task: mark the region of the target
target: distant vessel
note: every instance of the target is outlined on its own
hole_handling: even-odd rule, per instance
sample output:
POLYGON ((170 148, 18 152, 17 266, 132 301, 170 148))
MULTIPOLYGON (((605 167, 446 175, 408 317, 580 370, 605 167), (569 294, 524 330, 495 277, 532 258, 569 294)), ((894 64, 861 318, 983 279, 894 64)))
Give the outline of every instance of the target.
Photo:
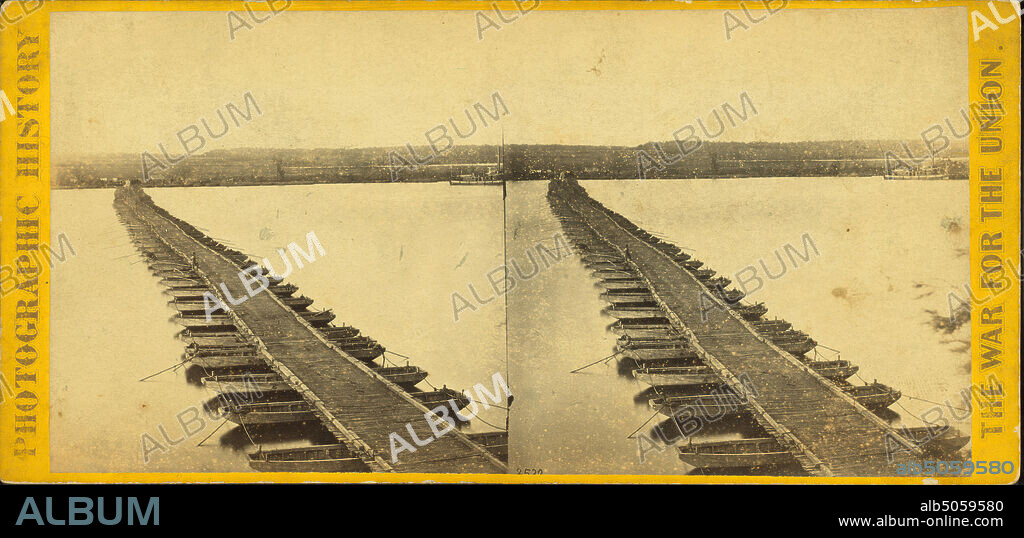
POLYGON ((502 131, 501 145, 498 151, 498 162, 496 167, 489 167, 484 174, 478 173, 462 174, 448 181, 450 185, 502 185, 505 183, 504 172, 504 136, 502 131))
POLYGON ((949 176, 944 170, 938 167, 934 166, 930 167, 898 168, 883 175, 885 180, 948 180, 949 176))
POLYGON ((484 174, 461 174, 456 178, 448 180, 450 185, 500 185, 504 183, 504 180, 491 170, 488 170, 488 172, 484 174))

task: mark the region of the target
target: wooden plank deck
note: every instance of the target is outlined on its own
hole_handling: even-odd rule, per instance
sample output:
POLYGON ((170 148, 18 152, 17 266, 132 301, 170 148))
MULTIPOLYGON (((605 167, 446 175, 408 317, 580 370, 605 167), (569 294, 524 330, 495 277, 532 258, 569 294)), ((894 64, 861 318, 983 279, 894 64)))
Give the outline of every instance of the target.
POLYGON ((896 474, 896 464, 908 461, 912 455, 898 451, 890 462, 886 455, 886 434, 900 438, 897 432, 868 410, 799 365, 797 360, 776 347, 765 342, 743 321, 714 296, 691 274, 677 265, 669 257, 619 226, 588 196, 563 193, 564 197, 595 232, 620 250, 628 248, 629 257, 664 307, 668 309, 711 360, 719 362, 732 376, 741 376, 756 395, 753 399, 767 416, 759 417, 782 426, 768 429, 777 436, 783 428, 807 448, 794 453, 809 472, 841 476, 892 476, 896 474), (819 473, 813 472, 815 458, 828 468, 819 473), (709 301, 715 301, 718 307, 708 307, 709 301))
MULTIPOLYGON (((373 452, 368 459, 371 469, 382 471, 450 473, 507 473, 507 466, 459 431, 451 431, 412 452, 404 451, 398 454, 397 462, 392 462, 390 434, 396 433, 415 447, 406 425, 411 425, 418 439, 427 440, 434 436, 424 416, 429 410, 403 391, 374 374, 360 361, 331 346, 269 292, 262 292, 233 307, 233 313, 264 345, 271 366, 283 366, 295 377, 285 376, 286 380, 305 397, 321 401, 323 410, 317 410, 325 424, 343 442, 350 442, 331 421, 336 420, 348 433, 353 434, 373 452)), ((248 296, 238 275, 239 268, 221 255, 190 237, 173 223, 143 203, 135 203, 138 215, 175 250, 196 261, 199 270, 214 284, 224 283, 234 298, 248 296)))

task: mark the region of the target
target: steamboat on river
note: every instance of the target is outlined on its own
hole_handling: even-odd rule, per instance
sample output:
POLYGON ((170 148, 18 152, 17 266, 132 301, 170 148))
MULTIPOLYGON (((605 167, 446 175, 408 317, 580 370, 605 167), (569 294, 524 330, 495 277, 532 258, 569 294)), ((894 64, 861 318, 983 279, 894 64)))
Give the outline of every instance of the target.
POLYGON ((502 132, 501 146, 499 146, 497 164, 494 166, 488 166, 484 172, 473 172, 466 174, 461 174, 456 177, 449 180, 449 184, 454 186, 495 185, 504 185, 506 180, 507 172, 504 165, 504 136, 502 132))

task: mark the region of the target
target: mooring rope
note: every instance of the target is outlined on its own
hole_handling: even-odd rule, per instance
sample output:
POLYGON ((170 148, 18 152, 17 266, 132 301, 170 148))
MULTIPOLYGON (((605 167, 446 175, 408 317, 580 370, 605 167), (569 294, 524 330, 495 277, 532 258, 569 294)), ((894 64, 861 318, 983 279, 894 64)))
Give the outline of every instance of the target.
POLYGON ((936 424, 936 423, 926 420, 921 417, 918 416, 912 412, 904 406, 899 402, 897 400, 896 404, 909 414, 915 418, 916 418, 922 422, 924 422, 930 424, 936 424))
POLYGON ((621 353, 619 350, 611 355, 598 360, 594 362, 581 367, 574 370, 570 371, 570 373, 576 373, 584 369, 602 362, 606 364, 610 360, 621 353))
POLYGON ((490 423, 477 415, 471 418, 476 419, 478 419, 485 424, 499 430, 508 432, 508 430, 495 425, 490 423))
POLYGON ((409 360, 411 360, 411 357, 386 349, 384 353, 390 353, 399 357, 409 360))
POLYGON ((905 397, 910 399, 917 400, 936 405, 948 407, 957 410, 962 411, 969 412, 972 410, 963 408, 955 407, 948 403, 942 403, 934 402, 929 400, 908 395, 904 395, 905 397))
POLYGON ((509 410, 510 408, 496 404, 479 401, 467 397, 467 399, 471 402, 482 404, 486 406, 493 407, 506 410, 509 410))
POLYGON ((197 447, 202 446, 204 442, 214 435, 224 424, 228 422, 228 418, 225 418, 210 434, 196 445, 197 447))
POLYGON ((258 447, 256 448, 261 450, 261 446, 254 442, 251 436, 248 431, 243 419, 239 413, 239 424, 241 425, 244 432, 252 445, 258 447))
POLYGON ((155 373, 138 380, 141 382, 149 379, 167 371, 178 368, 191 361, 193 358, 189 358, 178 363, 170 367, 164 369, 155 373))
POLYGON ((816 347, 821 347, 829 350, 834 352, 838 354, 841 353, 839 350, 832 348, 829 347, 819 343, 816 347))
MULTIPOLYGON (((903 394, 903 397, 914 400, 921 401, 935 405, 949 407, 949 408, 961 411, 970 412, 970 409, 959 408, 947 403, 940 403, 925 399, 912 396, 907 394, 903 394)), ((921 421, 926 423, 935 424, 935 423, 918 416, 905 407, 904 405, 898 401, 894 402, 907 412, 907 413, 921 421)), ((857 377, 866 384, 870 384, 858 373, 854 373, 857 377)))
POLYGON ((661 413, 657 410, 653 415, 642 424, 627 437, 628 440, 634 438, 635 434, 641 430, 645 426, 661 413))

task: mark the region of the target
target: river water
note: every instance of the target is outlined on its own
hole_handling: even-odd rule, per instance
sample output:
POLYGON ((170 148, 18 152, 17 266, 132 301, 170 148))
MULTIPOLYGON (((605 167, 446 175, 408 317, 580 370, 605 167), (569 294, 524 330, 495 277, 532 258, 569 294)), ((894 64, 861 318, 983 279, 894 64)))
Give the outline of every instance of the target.
MULTIPOLYGON (((861 367, 859 375, 869 382, 875 379, 903 391, 904 396, 885 418, 897 424, 923 425, 917 418, 938 401, 963 406, 959 391, 969 386, 969 354, 964 348, 969 326, 948 335, 934 330, 928 310, 947 314, 947 291, 960 291, 969 278, 967 181, 886 181, 880 178, 800 178, 634 181, 581 181, 592 196, 642 227, 678 245, 736 283, 745 282, 750 300, 766 302, 769 317, 778 316, 861 367)), ((654 418, 641 393, 647 386, 620 373, 615 360, 598 364, 573 375, 570 371, 612 354, 616 336, 605 329, 614 319, 601 315, 600 289, 577 257, 565 257, 532 275, 528 268, 508 295, 511 378, 530 391, 519 393, 512 413, 513 451, 511 464, 517 472, 643 474, 682 473, 690 470, 670 448, 649 446, 634 430, 647 433, 665 417, 654 418)), ((561 227, 546 203, 546 183, 509 184, 507 206, 508 257, 526 269, 539 241, 551 246, 561 227)), ((755 434, 747 424, 723 422, 702 432, 704 439, 738 438, 755 434)), ((967 423, 958 424, 963 431, 971 431, 967 423)))
MULTIPOLYGON (((313 232, 325 251, 286 278, 300 288, 298 292, 316 300, 311 308, 334 308, 336 324, 349 323, 431 373, 427 382, 467 390, 480 383, 493 392, 493 375, 506 376, 504 299, 487 293, 487 274, 502 265, 502 200, 499 188, 452 187, 446 184, 350 184, 340 185, 148 189, 155 202, 221 240, 253 256, 269 258, 275 269, 284 271, 277 250, 293 242, 307 250, 307 234, 313 232), (452 295, 468 296, 472 284, 484 303, 455 317, 452 295)), ((112 190, 53 191, 53 234, 66 233, 78 254, 53 270, 51 333, 51 468, 56 472, 113 472, 248 471, 244 453, 254 450, 244 431, 229 423, 214 433, 220 422, 201 413, 201 404, 214 395, 187 380, 185 371, 167 372, 141 383, 139 379, 179 362, 184 351, 166 294, 142 262, 112 208, 112 190)), ((506 411, 495 407, 482 410, 466 431, 492 431, 485 421, 504 429, 506 411)), ((263 444, 267 447, 309 444, 317 439, 306 436, 263 444)), ((403 365, 406 359, 391 354, 388 358, 403 365)))
MULTIPOLYGON (((670 449, 658 445, 640 460, 634 431, 647 432, 659 422, 640 394, 645 386, 621 374, 615 360, 570 375, 569 371, 610 355, 615 341, 594 280, 578 259, 558 249, 560 229, 545 200, 545 182, 510 183, 503 220, 500 187, 454 187, 444 184, 373 184, 149 189, 156 203, 234 247, 280 266, 277 250, 293 242, 306 249, 307 234, 314 233, 325 253, 287 277, 320 308, 333 308, 339 323, 350 323, 428 371, 430 383, 468 390, 478 383, 492 389, 494 374, 501 374, 512 390, 510 465, 513 472, 658 474, 689 472, 670 449), (513 286, 502 280, 506 263, 513 286)), ((594 197, 640 225, 687 249, 721 274, 749 282, 754 300, 766 302, 770 316, 780 316, 861 367, 860 375, 899 388, 905 395, 887 419, 916 426, 931 402, 960 401, 959 391, 969 385, 966 327, 948 335, 934 330, 927 310, 947 312, 946 294, 968 281, 967 182, 887 182, 879 178, 762 179, 582 182, 594 197), (808 258, 787 255, 786 244, 808 258)), ((184 350, 167 296, 141 260, 113 211, 111 189, 53 192, 53 235, 66 232, 77 253, 52 271, 50 449, 53 472, 198 471, 249 471, 244 454, 254 449, 245 432, 201 414, 201 403, 213 396, 176 370, 140 383, 139 379, 179 362, 184 350)), ((504 409, 484 409, 467 431, 488 431, 505 426, 504 409)), ((706 431, 712 438, 751 435, 743 424, 724 424, 706 431)), ((307 435, 277 440, 258 439, 266 447, 308 444, 318 440, 307 435)))

